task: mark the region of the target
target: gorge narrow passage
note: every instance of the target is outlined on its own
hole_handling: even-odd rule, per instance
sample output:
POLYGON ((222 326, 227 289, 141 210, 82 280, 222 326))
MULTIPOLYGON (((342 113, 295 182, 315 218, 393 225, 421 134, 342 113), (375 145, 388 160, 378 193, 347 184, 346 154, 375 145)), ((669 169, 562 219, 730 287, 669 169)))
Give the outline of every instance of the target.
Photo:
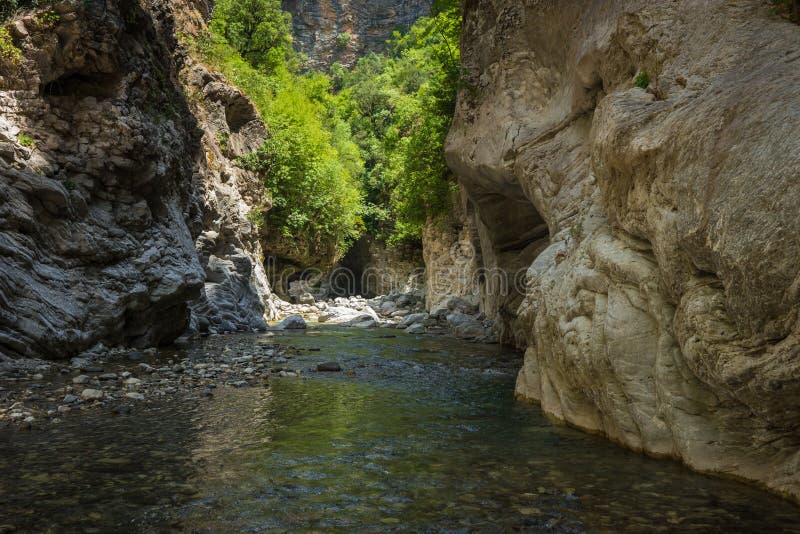
POLYGON ((650 459, 618 448, 602 439, 549 423, 536 407, 513 401, 513 388, 520 357, 499 347, 381 330, 314 327, 305 332, 210 337, 183 351, 164 354, 149 363, 156 367, 188 357, 196 370, 214 353, 229 362, 268 353, 271 366, 302 371, 298 377, 274 377, 263 387, 220 387, 208 398, 176 395, 138 405, 132 413, 89 412, 65 420, 47 433, 4 430, 0 433, 1 523, 25 530, 245 532, 307 530, 360 531, 429 530, 449 532, 490 531, 520 528, 560 532, 669 530, 694 531, 755 531, 767 525, 778 531, 794 531, 800 524, 800 513, 794 505, 745 484, 694 474, 674 462, 650 459), (316 364, 332 360, 340 362, 342 373, 316 373, 316 364), (289 350, 274 350, 275 341, 289 350))

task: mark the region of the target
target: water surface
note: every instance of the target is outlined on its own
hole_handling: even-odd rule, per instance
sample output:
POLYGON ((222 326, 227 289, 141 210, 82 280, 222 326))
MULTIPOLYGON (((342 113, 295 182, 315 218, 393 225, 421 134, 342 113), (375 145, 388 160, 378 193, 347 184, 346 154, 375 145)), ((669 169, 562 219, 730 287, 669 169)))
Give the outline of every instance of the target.
MULTIPOLYGON (((695 474, 673 462, 650 459, 619 448, 603 440, 547 421, 536 407, 513 401, 513 386, 519 357, 500 348, 439 338, 414 337, 389 331, 316 328, 306 333, 281 336, 280 341, 294 347, 289 367, 310 371, 319 361, 338 360, 347 372, 332 374, 306 372, 299 378, 273 378, 267 388, 220 388, 212 399, 176 399, 138 406, 131 414, 89 413, 69 417, 46 432, 3 431, 0 435, 0 525, 8 523, 23 531, 143 532, 382 531, 470 532, 475 531, 637 532, 652 531, 800 531, 800 508, 743 483, 695 474)), ((190 351, 194 359, 226 347, 234 354, 243 354, 265 338, 255 335, 210 338, 190 351)))

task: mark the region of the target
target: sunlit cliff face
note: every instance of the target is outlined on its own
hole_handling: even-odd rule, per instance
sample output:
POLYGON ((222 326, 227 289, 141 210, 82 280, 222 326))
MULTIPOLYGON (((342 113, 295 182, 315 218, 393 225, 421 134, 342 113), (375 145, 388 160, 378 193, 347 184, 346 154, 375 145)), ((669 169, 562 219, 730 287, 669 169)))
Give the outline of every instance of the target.
POLYGON ((385 46, 385 42, 396 29, 408 29, 414 21, 430 12, 432 0, 283 0, 283 8, 292 14, 296 48, 310 58, 309 66, 313 68, 325 68, 337 61, 345 65, 351 65, 362 55, 371 51, 381 51, 385 46))

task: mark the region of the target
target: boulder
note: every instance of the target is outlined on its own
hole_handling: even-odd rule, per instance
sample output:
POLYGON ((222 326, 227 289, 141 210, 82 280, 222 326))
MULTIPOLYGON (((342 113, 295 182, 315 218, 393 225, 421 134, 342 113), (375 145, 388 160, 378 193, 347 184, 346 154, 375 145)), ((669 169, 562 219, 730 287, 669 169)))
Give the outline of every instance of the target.
POLYGON ((308 328, 307 324, 303 317, 299 315, 292 315, 282 320, 278 325, 273 328, 275 330, 303 330, 308 328))

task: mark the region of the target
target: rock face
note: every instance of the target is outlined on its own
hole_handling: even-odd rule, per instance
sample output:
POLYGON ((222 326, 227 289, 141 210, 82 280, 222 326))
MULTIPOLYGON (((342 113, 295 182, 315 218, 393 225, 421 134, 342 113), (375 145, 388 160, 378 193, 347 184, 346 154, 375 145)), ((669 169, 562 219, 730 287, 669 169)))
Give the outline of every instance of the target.
POLYGON ((22 56, 19 62, 6 58, 0 66, 0 338, 0 356, 67 357, 98 343, 144 346, 165 343, 180 335, 190 323, 190 302, 196 313, 193 322, 242 327, 261 326, 268 288, 257 258, 260 253, 247 212, 268 207, 256 197, 253 178, 233 169, 229 159, 266 136, 247 100, 222 79, 193 64, 174 37, 182 15, 191 14, 199 26, 208 7, 203 2, 151 2, 147 8, 129 0, 55 3, 56 17, 25 16, 9 27, 22 56), (226 134, 227 149, 220 149, 217 131, 226 134))
POLYGON ((395 29, 408 29, 417 19, 430 13, 432 0, 282 0, 283 9, 292 14, 296 48, 308 56, 311 68, 324 69, 336 61, 348 66, 354 64, 358 57, 368 52, 382 50, 395 29))
MULTIPOLYGON (((800 28, 771 15, 762 2, 606 2, 589 4, 468 0, 462 48, 467 78, 447 147, 447 156, 477 214, 483 263, 513 274, 524 264, 527 283, 516 290, 523 299, 515 317, 487 309, 528 347, 517 385, 518 396, 539 401, 547 413, 637 450, 683 460, 693 468, 745 477, 800 500, 800 360, 799 356, 800 204, 800 28)), ((504 300, 487 295, 483 306, 504 300)))
POLYGON ((434 221, 429 221, 423 229, 423 250, 425 261, 425 276, 426 306, 429 311, 444 307, 449 298, 456 296, 471 300, 477 305, 480 299, 480 262, 482 258, 476 224, 473 215, 457 212, 453 216, 434 221))

